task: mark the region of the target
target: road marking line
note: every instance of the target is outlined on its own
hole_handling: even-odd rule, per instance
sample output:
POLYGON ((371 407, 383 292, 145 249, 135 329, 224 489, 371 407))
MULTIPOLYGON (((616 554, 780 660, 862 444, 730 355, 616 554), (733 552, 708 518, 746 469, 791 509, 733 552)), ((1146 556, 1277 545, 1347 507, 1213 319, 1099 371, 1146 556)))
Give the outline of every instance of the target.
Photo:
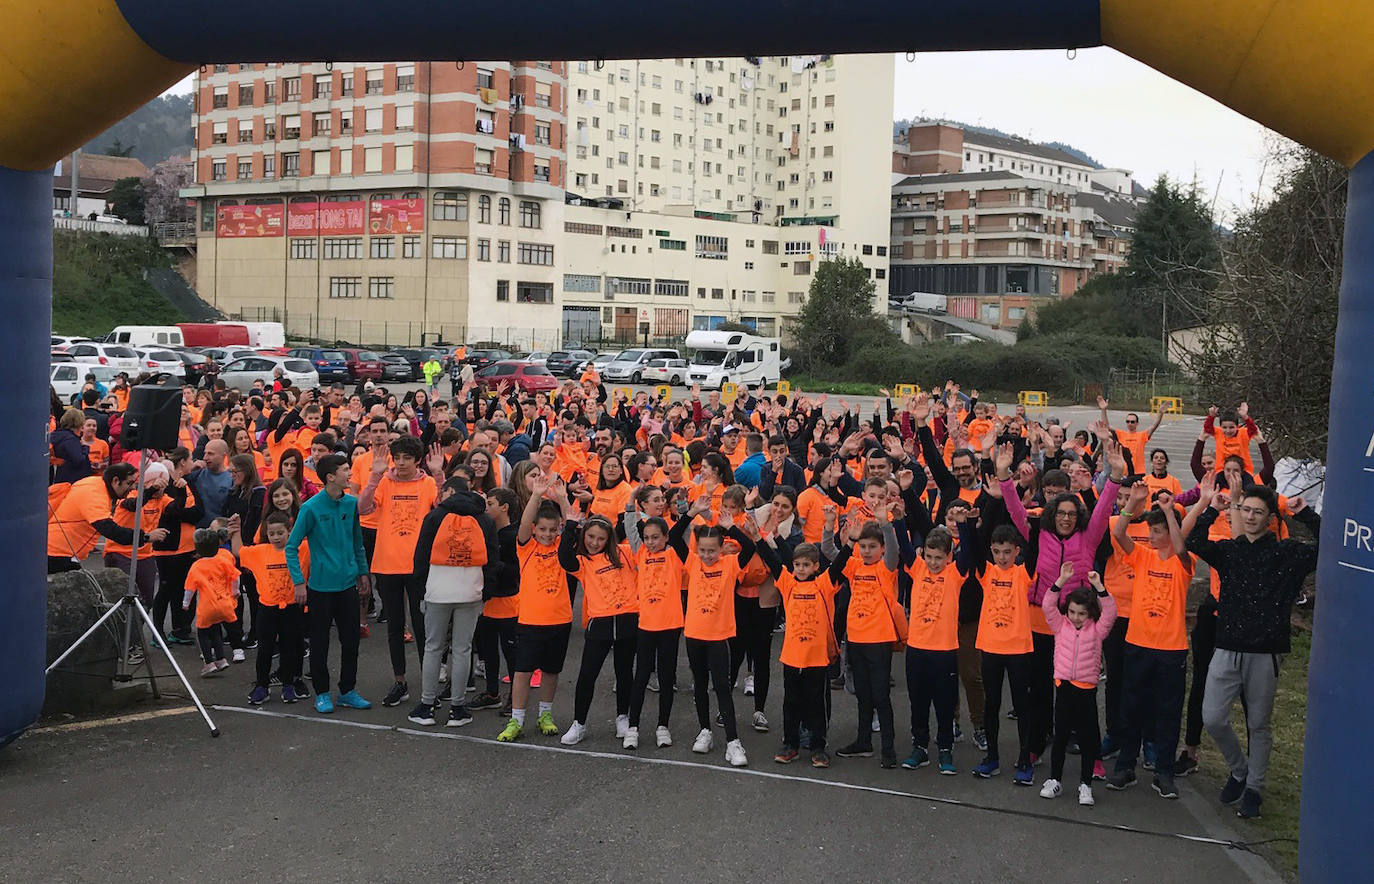
POLYGON ((153 710, 133 714, 113 716, 105 718, 72 721, 68 723, 51 725, 30 730, 29 734, 40 734, 64 731, 79 731, 120 724, 126 724, 172 716, 183 715, 196 712, 195 706, 182 707, 153 710))
POLYGON ((604 759, 615 761, 703 770, 729 775, 746 776, 909 799, 1106 830, 1176 839, 1243 850, 1248 849, 1243 842, 1172 832, 1160 831, 1028 811, 894 789, 744 768, 738 768, 677 759, 657 758, 636 754, 608 752, 522 742, 498 743, 493 739, 441 731, 421 730, 405 727, 233 706, 211 705, 212 710, 376 731, 390 731, 410 736, 450 740, 504 749, 534 751, 604 759))

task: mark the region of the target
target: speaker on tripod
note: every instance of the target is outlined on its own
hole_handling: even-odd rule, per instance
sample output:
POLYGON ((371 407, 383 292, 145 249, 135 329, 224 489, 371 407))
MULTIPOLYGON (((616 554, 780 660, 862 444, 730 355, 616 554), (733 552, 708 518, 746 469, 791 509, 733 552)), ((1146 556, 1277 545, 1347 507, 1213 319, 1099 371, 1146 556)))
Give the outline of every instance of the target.
POLYGON ((182 393, 179 387, 162 386, 158 384, 143 384, 131 388, 129 401, 125 412, 120 444, 127 450, 153 449, 167 451, 178 446, 182 401, 182 393))

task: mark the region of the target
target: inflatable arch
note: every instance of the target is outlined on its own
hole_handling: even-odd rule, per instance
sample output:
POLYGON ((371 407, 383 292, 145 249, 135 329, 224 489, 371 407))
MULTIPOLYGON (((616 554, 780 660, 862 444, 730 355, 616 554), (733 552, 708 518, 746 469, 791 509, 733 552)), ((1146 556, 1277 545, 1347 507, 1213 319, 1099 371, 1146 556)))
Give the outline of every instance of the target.
POLYGON ((0 745, 34 722, 42 703, 45 631, 43 457, 52 273, 51 182, 54 162, 207 61, 647 57, 1111 46, 1352 167, 1344 274, 1331 401, 1326 519, 1319 575, 1323 590, 1311 661, 1302 814, 1301 873, 1307 881, 1373 880, 1374 780, 1366 743, 1374 728, 1374 645, 1367 637, 1374 618, 1374 553, 1367 540, 1374 516, 1374 365, 1359 352, 1374 338, 1374 97, 1374 3, 1333 0, 909 0, 751 0, 705 0, 674 8, 617 0, 530 0, 513 28, 510 7, 413 0, 404 8, 358 0, 237 0, 231 3, 180 0, 0 0, 0 283, 6 314, 0 329, 0 353, 6 354, 7 404, 19 430, 0 438, 0 461, 10 466, 6 504, 0 512, 0 669, 9 679, 0 703, 0 745))

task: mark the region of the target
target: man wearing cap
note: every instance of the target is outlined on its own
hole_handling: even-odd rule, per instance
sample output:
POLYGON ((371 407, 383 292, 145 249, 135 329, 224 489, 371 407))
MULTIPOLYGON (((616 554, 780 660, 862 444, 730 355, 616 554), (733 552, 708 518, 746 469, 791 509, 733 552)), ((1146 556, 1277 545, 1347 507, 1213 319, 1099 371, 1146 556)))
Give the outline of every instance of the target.
POLYGON ((743 463, 748 453, 740 443, 741 435, 738 427, 732 424, 727 424, 721 428, 721 444, 720 451, 730 463, 733 470, 737 470, 743 463))

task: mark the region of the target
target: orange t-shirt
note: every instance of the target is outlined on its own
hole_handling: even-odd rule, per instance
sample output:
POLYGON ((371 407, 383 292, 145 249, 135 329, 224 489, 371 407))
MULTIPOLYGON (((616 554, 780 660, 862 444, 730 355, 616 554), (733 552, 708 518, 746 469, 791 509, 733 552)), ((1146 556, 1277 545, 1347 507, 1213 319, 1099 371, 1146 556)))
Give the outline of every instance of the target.
POLYGON ((690 472, 685 468, 680 472, 679 477, 676 481, 669 478, 662 467, 655 471, 648 484, 656 486, 678 488, 691 484, 691 479, 690 472))
MULTIPOLYGON (((165 494, 153 499, 145 499, 141 524, 141 543, 138 552, 140 559, 152 555, 151 540, 148 539, 149 532, 157 528, 163 511, 169 505, 165 494)), ((114 507, 112 517, 115 523, 123 527, 132 529, 135 525, 136 512, 125 508, 122 503, 114 507)), ((126 544, 119 544, 108 540, 104 552, 119 554, 127 557, 131 557, 131 547, 126 544)), ((131 492, 126 499, 131 502, 136 501, 136 492, 131 492)))
POLYGON ((1186 650, 1188 646, 1186 627, 1186 606, 1187 592, 1192 573, 1192 559, 1189 553, 1182 558, 1170 552, 1167 559, 1161 561, 1158 551, 1144 544, 1137 544, 1127 557, 1135 569, 1136 578, 1134 587, 1133 610, 1125 641, 1140 647, 1162 650, 1186 650))
POLYGON ((801 523, 804 538, 806 542, 818 544, 822 542, 825 520, 824 508, 835 503, 817 485, 810 485, 798 495, 796 511, 801 523))
MULTIPOLYGON (((710 494, 710 502, 709 521, 713 523, 718 517, 725 486, 718 483, 715 488, 710 494)), ((705 493, 703 485, 693 484, 688 488, 688 500, 694 502, 705 493)))
POLYGON ((1151 497, 1161 490, 1167 491, 1175 497, 1181 493, 1181 484, 1177 477, 1166 473, 1165 477, 1157 477, 1151 471, 1144 476, 1144 481, 1149 489, 1151 497))
POLYGON ((544 545, 532 538, 518 547, 521 579, 519 593, 518 622, 527 625, 559 625, 570 624, 572 620, 572 605, 565 572, 558 560, 558 544, 544 545))
POLYGON ((977 650, 1005 655, 1032 653, 1033 649, 1029 599, 1030 579, 1024 566, 1001 567, 989 562, 981 581, 984 592, 976 643, 977 650))
POLYGON ((687 608, 684 619, 684 634, 687 638, 711 641, 730 639, 736 634, 734 610, 734 587, 738 579, 739 567, 737 556, 723 555, 712 565, 706 566, 694 551, 689 555, 684 567, 688 577, 688 593, 687 608))
POLYGON ((1219 470, 1224 464, 1226 459, 1233 455, 1241 457, 1244 463, 1245 471, 1253 474, 1254 470, 1252 459, 1250 453, 1250 432, 1244 424, 1238 427, 1235 437, 1227 437, 1219 426, 1215 426, 1213 430, 1213 437, 1216 447, 1215 461, 1219 470))
POLYGON ((237 620, 234 586, 240 575, 239 569, 235 566, 232 554, 221 548, 214 557, 197 559, 191 566, 185 581, 185 590, 196 594, 196 628, 207 628, 219 623, 233 622, 237 620))
POLYGON ((958 649, 958 600, 964 577, 952 563, 948 563, 938 574, 931 572, 925 560, 919 556, 906 570, 913 580, 907 640, 908 646, 928 651, 950 651, 958 649))
POLYGON ((673 549, 666 547, 658 552, 651 552, 642 544, 634 554, 634 570, 639 606, 639 629, 647 631, 663 631, 683 628, 684 623, 681 595, 684 577, 683 566, 673 549))
MULTIPOLYGON (((1135 568, 1132 562, 1121 549, 1116 539, 1112 537, 1112 555, 1107 559, 1102 577, 1104 586, 1112 597, 1117 607, 1118 618, 1130 618, 1133 607, 1133 601, 1135 578, 1135 568)), ((1114 518, 1119 519, 1130 517, 1122 515, 1114 518)))
MULTIPOLYGON (((374 457, 373 450, 369 449, 359 454, 352 462, 350 477, 350 493, 359 496, 364 485, 370 478, 374 457)), ((369 529, 376 529, 380 523, 380 510, 374 509, 373 511, 359 516, 360 526, 369 529)), ((388 468, 392 467, 392 461, 388 453, 388 468)))
POLYGON ((748 455, 745 445, 741 442, 737 443, 733 452, 728 453, 722 452, 733 469, 738 469, 748 455))
POLYGON ((555 459, 552 467, 553 471, 566 481, 570 481, 574 473, 580 473, 585 477, 596 475, 589 470, 588 451, 584 444, 559 443, 556 447, 555 459))
MULTIPOLYGON (((283 609, 295 603, 294 583, 290 575, 283 550, 278 550, 269 543, 244 546, 240 549, 239 560, 242 567, 254 575, 260 603, 265 606, 283 609)), ((308 578, 309 570, 309 555, 308 544, 303 542, 300 547, 300 563, 303 574, 308 578)))
POLYGON ((1130 451, 1132 458, 1131 467, 1134 473, 1146 472, 1150 469, 1145 457, 1146 446, 1150 435, 1144 431, 1138 431, 1116 430, 1116 436, 1122 447, 1130 451))
POLYGON ((112 518, 111 501, 102 476, 91 476, 75 482, 55 510, 49 510, 47 556, 86 558, 96 545, 99 535, 92 523, 112 518))
POLYGON ((509 619, 518 617, 519 609, 519 593, 515 595, 488 599, 483 605, 482 616, 492 619, 509 619))
POLYGON ((625 512, 626 504, 635 492, 635 488, 630 482, 622 481, 612 488, 606 489, 592 488, 593 499, 589 507, 589 512, 606 518, 614 525, 619 517, 625 512))
POLYGON ((386 474, 375 489, 374 499, 379 518, 378 534, 371 565, 374 574, 411 574, 414 569, 413 560, 421 524, 437 500, 438 490, 432 478, 422 475, 410 481, 399 481, 386 474))
POLYGON ((616 567, 605 552, 592 556, 578 556, 578 569, 570 572, 581 582, 583 589, 582 619, 584 627, 590 619, 638 612, 638 594, 633 571, 633 555, 626 544, 619 544, 620 567, 616 567))
POLYGON ((88 459, 96 473, 99 474, 109 464, 110 454, 110 446, 104 441, 97 438, 89 442, 82 442, 88 447, 88 459))
POLYGON ((784 638, 779 660, 783 665, 799 668, 828 666, 837 653, 837 641, 834 634, 833 602, 837 590, 828 573, 822 571, 811 581, 798 581, 791 572, 784 571, 777 581, 786 614, 784 638))
POLYGON ((844 565, 843 573, 850 583, 851 592, 846 621, 847 637, 850 642, 875 644, 896 641, 898 637, 893 618, 893 607, 896 603, 896 571, 888 569, 881 560, 871 565, 864 564, 855 552, 844 565))
POLYGON ((994 431, 995 426, 992 420, 984 419, 975 419, 966 426, 969 439, 969 448, 975 451, 981 451, 983 437, 987 434, 994 431))

